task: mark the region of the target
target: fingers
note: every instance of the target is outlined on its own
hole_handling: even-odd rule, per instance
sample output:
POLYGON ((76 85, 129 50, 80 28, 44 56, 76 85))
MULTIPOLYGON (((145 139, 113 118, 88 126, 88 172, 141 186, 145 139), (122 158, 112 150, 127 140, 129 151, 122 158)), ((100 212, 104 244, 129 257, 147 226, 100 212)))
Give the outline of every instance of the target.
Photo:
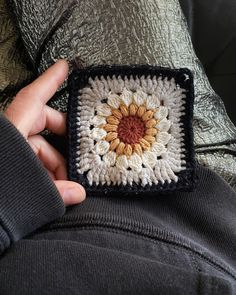
POLYGON ((66 167, 65 160, 57 150, 52 147, 42 136, 37 135, 28 137, 28 142, 32 149, 42 162, 45 167, 48 171, 49 174, 53 180, 66 206, 73 205, 83 201, 86 195, 84 188, 79 184, 71 181, 67 181, 66 167))
POLYGON ((66 206, 71 205, 73 205, 83 201, 85 199, 86 195, 84 188, 81 185, 71 181, 60 181, 56 180, 54 182, 66 206))
POLYGON ((55 110, 54 109, 49 107, 50 106, 45 106, 46 118, 46 125, 45 127, 52 132, 59 135, 65 135, 66 131, 66 114, 55 110))
POLYGON ((42 162, 46 169, 50 171, 54 175, 56 179, 61 180, 67 180, 67 176, 65 159, 62 156, 58 151, 45 140, 42 136, 38 135, 36 135, 28 137, 28 142, 35 153, 39 158, 42 162))
MULTIPOLYGON (((10 120, 15 127, 22 133, 26 139, 29 134, 33 134, 31 126, 37 126, 38 129, 35 133, 42 131, 45 127, 44 119, 46 116, 44 114, 44 110, 46 102, 53 96, 59 87, 63 82, 66 78, 68 74, 68 66, 67 62, 63 60, 59 60, 45 72, 37 79, 29 85, 24 88, 18 93, 13 101, 10 105, 5 112, 6 117, 10 120)), ((54 125, 52 125, 50 118, 47 117, 49 124, 55 130, 54 125)), ((55 122, 61 122, 62 120, 59 119, 55 122)), ((62 126, 62 123, 58 124, 62 126)), ((59 114, 57 117, 59 118, 59 114)), ((33 129, 37 129, 35 127, 33 129)))
POLYGON ((59 60, 53 65, 49 68, 38 78, 29 85, 19 92, 18 97, 22 94, 24 100, 30 99, 39 100, 44 104, 52 97, 60 86, 64 81, 66 78, 68 74, 68 65, 66 61, 64 60, 59 60))

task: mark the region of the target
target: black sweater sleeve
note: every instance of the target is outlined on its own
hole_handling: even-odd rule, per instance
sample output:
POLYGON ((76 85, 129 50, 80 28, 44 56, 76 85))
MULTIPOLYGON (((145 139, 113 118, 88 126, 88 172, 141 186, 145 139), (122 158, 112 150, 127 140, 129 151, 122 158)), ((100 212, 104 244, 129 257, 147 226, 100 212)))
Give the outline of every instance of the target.
POLYGON ((4 116, 0 114, 0 254, 14 242, 20 239, 45 224, 63 215, 65 211, 63 202, 54 184, 27 142, 20 133, 4 116))

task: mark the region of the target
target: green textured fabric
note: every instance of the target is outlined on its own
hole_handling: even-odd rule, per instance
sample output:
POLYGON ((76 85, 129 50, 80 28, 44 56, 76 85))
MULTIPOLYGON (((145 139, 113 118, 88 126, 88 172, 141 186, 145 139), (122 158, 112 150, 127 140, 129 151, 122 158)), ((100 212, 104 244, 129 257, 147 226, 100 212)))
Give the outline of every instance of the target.
MULTIPOLYGON (((33 78, 33 72, 27 66, 27 60, 25 52, 18 32, 16 26, 14 22, 13 16, 9 10, 6 0, 0 0, 0 101, 9 101, 11 98, 21 86, 25 84, 33 78)), ((3 102, 2 109, 5 105, 3 102)))
MULTIPOLYGON (((109 64, 147 64, 178 68, 185 67, 190 69, 194 75, 195 93, 194 116, 193 123, 196 157, 200 164, 204 165, 220 174, 232 187, 236 188, 236 163, 235 159, 236 145, 236 129, 228 117, 222 101, 212 88, 201 64, 194 51, 185 19, 178 0, 127 1, 123 0, 117 1, 96 0, 91 1, 77 0, 70 2, 63 0, 30 0, 11 0, 10 3, 16 17, 16 22, 20 32, 24 47, 31 62, 40 74, 59 58, 66 58, 70 60, 76 57, 82 66, 109 64)), ((68 93, 65 82, 60 92, 48 103, 55 108, 66 112, 68 93)))

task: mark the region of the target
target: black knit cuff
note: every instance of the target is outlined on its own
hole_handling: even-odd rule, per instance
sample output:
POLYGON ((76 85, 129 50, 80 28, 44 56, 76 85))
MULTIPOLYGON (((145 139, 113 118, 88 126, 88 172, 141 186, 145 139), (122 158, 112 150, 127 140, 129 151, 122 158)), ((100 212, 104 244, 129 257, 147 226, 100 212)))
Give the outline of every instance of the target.
POLYGON ((16 241, 47 223, 48 223, 63 215, 65 211, 63 202, 54 184, 28 144, 18 130, 2 115, 0 115, 0 251, 3 251, 12 242, 16 241))

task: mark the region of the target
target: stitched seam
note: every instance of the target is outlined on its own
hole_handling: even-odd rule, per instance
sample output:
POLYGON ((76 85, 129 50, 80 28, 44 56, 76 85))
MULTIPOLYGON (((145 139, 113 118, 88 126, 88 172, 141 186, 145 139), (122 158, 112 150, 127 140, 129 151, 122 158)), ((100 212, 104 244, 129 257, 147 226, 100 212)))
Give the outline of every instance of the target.
POLYGON ((172 245, 177 250, 181 248, 182 249, 186 251, 190 254, 194 254, 199 258, 201 258, 204 262, 208 263, 216 269, 229 275, 235 280, 236 280, 236 275, 234 274, 227 268, 218 261, 214 261, 210 258, 204 255, 197 250, 192 248, 189 246, 176 241, 173 241, 167 240, 162 237, 156 236, 157 237, 151 236, 147 233, 139 233, 135 232, 130 229, 122 229, 118 228, 118 229, 114 228, 114 226, 102 225, 91 225, 86 224, 77 225, 79 224, 75 225, 63 225, 63 227, 59 226, 54 228, 48 229, 43 229, 39 231, 34 233, 33 235, 37 235, 37 233, 42 233, 58 231, 59 228, 62 231, 67 231, 68 229, 79 230, 77 229, 88 230, 94 230, 98 229, 102 231, 109 232, 118 233, 122 233, 133 236, 139 236, 140 239, 151 241, 154 243, 160 242, 172 245), (106 229, 100 227, 104 226, 106 229))

